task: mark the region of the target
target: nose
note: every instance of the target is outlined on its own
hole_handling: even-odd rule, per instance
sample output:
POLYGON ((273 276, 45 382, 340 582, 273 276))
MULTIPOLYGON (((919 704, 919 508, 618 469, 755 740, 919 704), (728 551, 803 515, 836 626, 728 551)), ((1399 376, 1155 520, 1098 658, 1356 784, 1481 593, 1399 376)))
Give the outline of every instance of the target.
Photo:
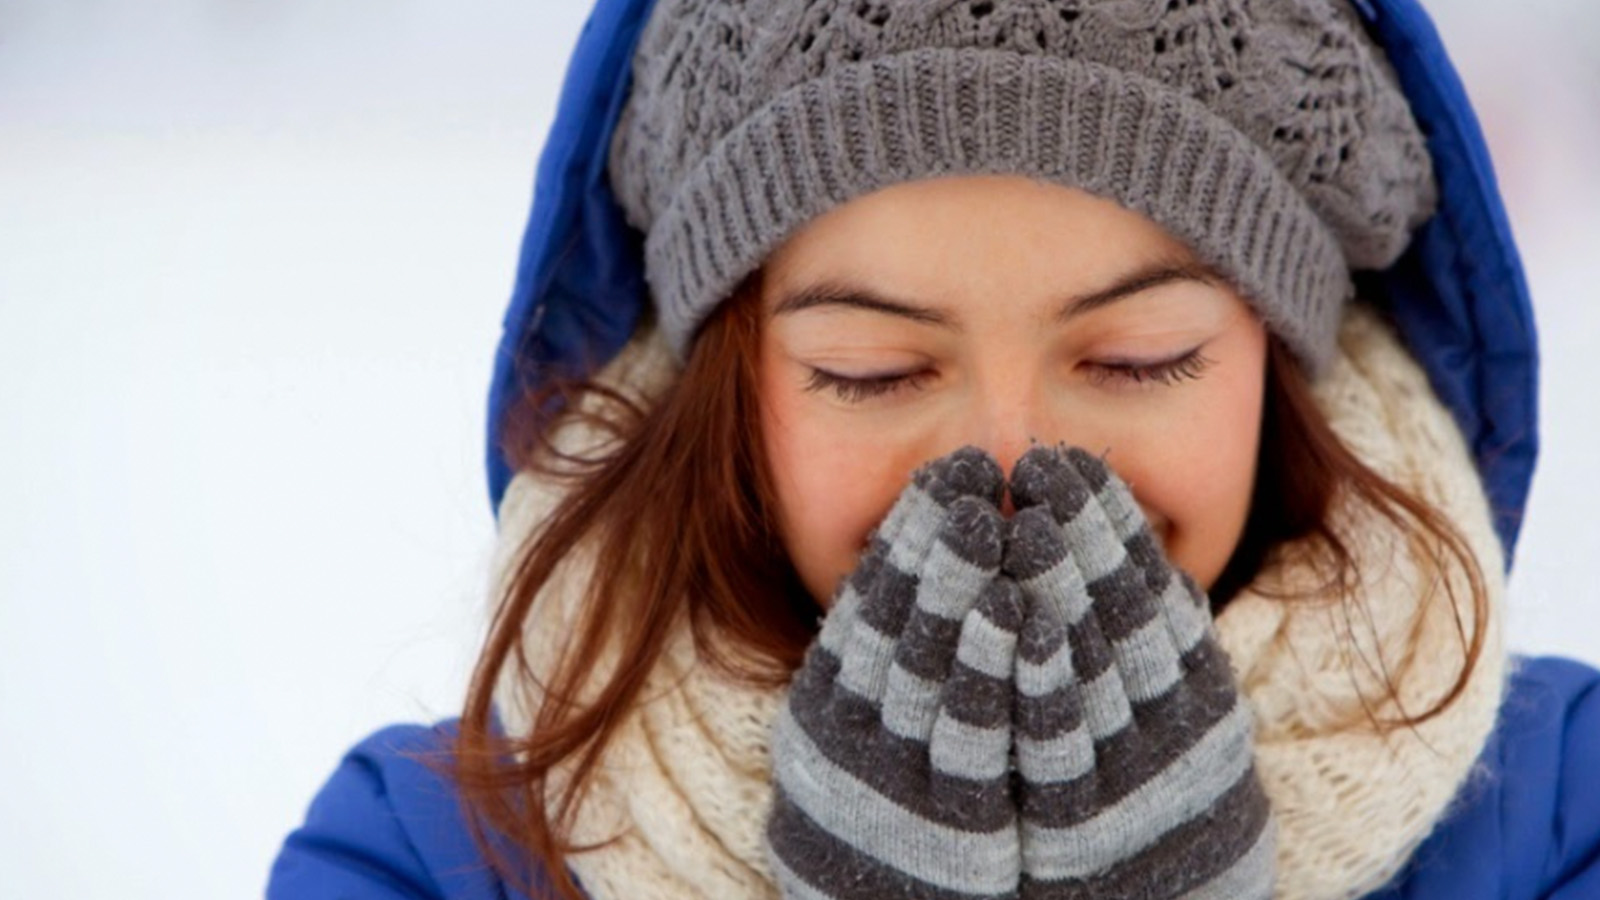
MULTIPOLYGON (((1003 389, 987 393, 981 402, 981 407, 969 420, 973 425, 964 441, 984 450, 998 462, 1008 481, 1017 462, 1028 449, 1046 439, 1061 439, 1047 423, 1041 401, 1030 392, 1017 385, 1010 385, 1003 389)), ((1000 511, 1004 517, 1010 518, 1016 510, 1008 487, 1003 497, 1000 511)))
POLYGON ((1015 512, 1015 508, 1008 483, 1002 498, 1000 510, 1003 518, 1008 519, 1012 517, 1015 512))

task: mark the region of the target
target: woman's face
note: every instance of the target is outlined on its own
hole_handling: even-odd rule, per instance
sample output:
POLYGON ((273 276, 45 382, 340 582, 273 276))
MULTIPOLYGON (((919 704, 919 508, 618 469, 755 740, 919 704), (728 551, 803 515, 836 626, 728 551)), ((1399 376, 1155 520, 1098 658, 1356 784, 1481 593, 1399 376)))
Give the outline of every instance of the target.
POLYGON ((1032 443, 1067 443, 1101 454, 1131 488, 1171 559, 1208 588, 1219 576, 1240 538, 1251 498, 1259 436, 1266 353, 1265 329, 1238 295, 1151 220, 1087 193, 1014 176, 963 176, 900 184, 840 206, 797 232, 764 266, 761 366, 762 430, 775 478, 784 545, 810 593, 825 606, 918 465, 971 443, 987 451, 1008 471, 1032 443))

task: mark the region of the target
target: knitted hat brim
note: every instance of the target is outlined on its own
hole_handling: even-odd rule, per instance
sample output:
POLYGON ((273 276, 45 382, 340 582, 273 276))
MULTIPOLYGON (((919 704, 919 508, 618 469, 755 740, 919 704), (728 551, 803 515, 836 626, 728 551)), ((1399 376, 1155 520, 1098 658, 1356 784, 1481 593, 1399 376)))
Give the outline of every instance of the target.
POLYGON ((1272 331, 1282 337, 1314 377, 1331 356, 1340 309, 1354 290, 1338 241, 1264 149, 1200 102, 1152 79, 1092 62, 995 50, 924 48, 830 68, 826 74, 779 93, 733 128, 689 172, 647 235, 645 251, 665 337, 683 358, 704 318, 797 229, 835 207, 891 185, 930 177, 1011 173, 1086 191, 1144 215, 1190 247, 1198 259, 1226 276, 1272 331))

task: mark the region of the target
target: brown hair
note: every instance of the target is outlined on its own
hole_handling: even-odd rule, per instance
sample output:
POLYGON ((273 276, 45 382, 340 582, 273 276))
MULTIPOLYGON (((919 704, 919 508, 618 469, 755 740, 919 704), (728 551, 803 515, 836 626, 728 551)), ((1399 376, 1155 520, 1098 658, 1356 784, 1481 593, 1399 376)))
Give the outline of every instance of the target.
MULTIPOLYGON (((757 684, 780 685, 798 665, 814 635, 818 610, 787 559, 775 527, 775 495, 760 434, 757 383, 761 314, 757 275, 712 315, 696 340, 684 371, 653 403, 639 403, 595 381, 564 383, 526 397, 508 422, 507 450, 517 467, 570 483, 561 505, 522 545, 472 677, 456 741, 445 761, 448 774, 457 782, 475 840, 500 875, 535 896, 581 897, 564 860, 578 850, 569 833, 586 783, 625 711, 634 706, 674 624, 685 620, 713 664, 757 684), (536 679, 524 656, 524 622, 559 565, 582 544, 597 553, 578 624, 560 664, 538 688, 542 701, 530 734, 500 736, 490 720, 495 686, 513 663, 522 684, 536 679), (579 420, 614 438, 603 452, 582 456, 565 455, 551 440, 559 425, 579 420), (517 854, 541 864, 550 883, 539 887, 518 876, 517 854), (608 646, 625 662, 597 679, 586 665, 608 646), (515 849, 510 853, 485 838, 482 822, 515 849)), ((1465 540, 1438 511, 1368 468, 1339 441, 1314 403, 1310 387, 1288 350, 1275 338, 1270 341, 1261 448, 1252 508, 1241 543, 1212 591, 1218 609, 1255 576, 1278 545, 1310 536, 1320 548, 1331 593, 1352 605, 1357 561, 1327 521, 1341 490, 1370 505, 1402 529, 1436 573, 1453 560, 1469 574, 1474 614, 1471 636, 1455 611, 1467 662, 1449 694, 1423 713, 1382 721, 1368 710, 1374 728, 1417 726, 1445 709, 1464 689, 1482 650, 1486 597, 1480 571, 1465 540)))

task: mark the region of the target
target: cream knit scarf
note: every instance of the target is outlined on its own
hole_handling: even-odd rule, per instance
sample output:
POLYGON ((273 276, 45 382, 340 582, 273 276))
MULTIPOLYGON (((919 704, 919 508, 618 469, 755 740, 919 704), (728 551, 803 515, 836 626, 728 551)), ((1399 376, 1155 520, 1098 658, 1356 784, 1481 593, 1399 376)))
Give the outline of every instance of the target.
MULTIPOLYGON (((1465 692, 1444 712, 1418 728, 1379 735, 1366 725, 1368 705, 1385 718, 1399 712, 1382 686, 1384 670, 1398 687, 1403 710, 1415 714, 1429 708, 1454 684, 1464 655, 1455 612, 1437 583, 1429 584, 1390 525, 1366 509, 1345 508, 1338 522, 1363 568, 1362 604, 1270 599, 1257 590, 1314 585, 1317 579, 1289 551, 1220 614, 1215 626, 1258 721, 1257 764, 1281 827, 1278 896, 1288 898, 1357 898, 1388 881, 1435 824, 1469 776, 1495 720, 1508 665, 1501 641, 1502 559, 1479 478, 1461 436, 1413 360, 1374 315, 1354 306, 1342 325, 1339 356, 1316 394, 1335 430, 1358 456, 1382 474, 1429 500, 1460 528, 1483 570, 1490 602, 1483 653, 1465 692)), ((647 684, 645 701, 622 724, 581 810, 576 835, 588 842, 622 835, 613 845, 571 858, 571 867, 595 900, 732 900, 778 896, 761 842, 770 793, 766 735, 782 694, 735 685, 698 665, 686 628, 680 628, 647 684)), ((565 578, 542 597, 526 634, 535 671, 557 659, 575 609, 585 562, 575 558, 565 578)), ((525 476, 515 479, 502 506, 497 571, 503 573, 517 545, 560 497, 560 491, 525 476)), ((659 342, 639 339, 602 376, 647 396, 673 376, 672 364, 659 342)), ((496 699, 510 734, 525 733, 537 697, 530 686, 503 680, 496 699)), ((1464 578, 1454 572, 1460 614, 1468 635, 1474 626, 1464 578)), ((563 440, 572 449, 594 439, 573 428, 563 440)))

